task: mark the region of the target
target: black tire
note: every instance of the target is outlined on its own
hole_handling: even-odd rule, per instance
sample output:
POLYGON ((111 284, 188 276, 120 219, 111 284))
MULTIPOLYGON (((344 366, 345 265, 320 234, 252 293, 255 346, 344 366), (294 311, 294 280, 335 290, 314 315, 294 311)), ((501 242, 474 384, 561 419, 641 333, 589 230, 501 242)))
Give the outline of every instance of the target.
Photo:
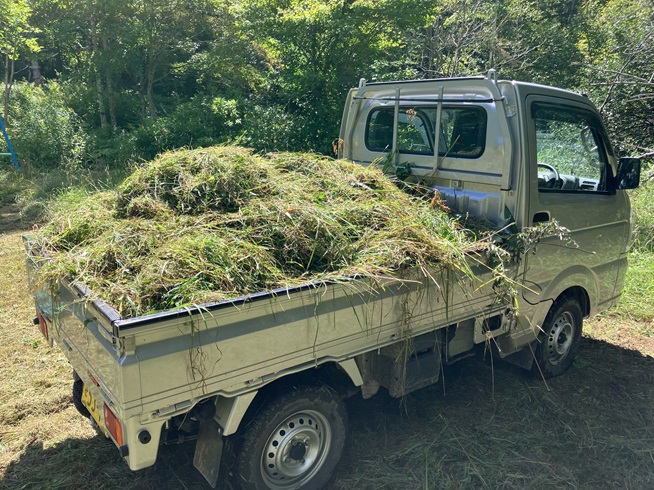
POLYGON ((78 378, 74 380, 72 392, 73 403, 78 412, 83 416, 88 418, 92 415, 90 413, 83 404, 81 398, 84 384, 81 379, 78 378))
POLYGON ((579 302, 574 298, 563 296, 555 301, 547 315, 535 349, 537 365, 535 369, 547 377, 557 376, 565 372, 571 365, 576 355, 580 341, 583 323, 583 314, 579 302))
POLYGON ((277 397, 268 402, 244 429, 236 461, 236 483, 242 490, 272 490, 305 489, 318 490, 327 484, 341 456, 347 428, 347 415, 343 402, 339 396, 328 388, 302 387, 277 397))

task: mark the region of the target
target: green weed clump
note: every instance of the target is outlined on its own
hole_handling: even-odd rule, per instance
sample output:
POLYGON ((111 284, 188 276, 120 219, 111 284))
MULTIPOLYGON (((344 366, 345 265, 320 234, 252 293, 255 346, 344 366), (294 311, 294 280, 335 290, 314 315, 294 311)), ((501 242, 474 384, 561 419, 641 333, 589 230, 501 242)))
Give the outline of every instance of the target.
POLYGON ((654 186, 651 180, 641 184, 639 188, 630 193, 632 207, 633 237, 634 242, 632 248, 637 251, 646 252, 654 252, 654 186))
POLYGON ((378 169, 310 154, 277 153, 259 156, 244 148, 227 146, 196 150, 181 150, 165 154, 135 171, 115 190, 90 195, 78 192, 60 196, 50 222, 39 231, 35 239, 48 260, 43 269, 44 279, 70 278, 85 285, 126 317, 159 310, 216 301, 251 293, 315 281, 393 274, 406 268, 435 266, 463 268, 463 251, 469 244, 456 222, 433 205, 425 192, 406 193, 394 184, 378 169))
MULTIPOLYGON (((632 222, 633 230, 631 250, 629 256, 629 265, 621 298, 616 308, 611 311, 619 316, 650 323, 654 320, 654 284, 652 280, 654 273, 654 186, 651 179, 642 182, 640 187, 630 193, 632 209, 632 222)), ((648 332, 646 335, 651 336, 648 332)))
POLYGON ((114 207, 114 198, 110 192, 102 192, 96 193, 91 196, 81 189, 76 189, 60 195, 54 204, 54 211, 56 218, 45 225, 41 232, 41 236, 48 237, 48 245, 51 250, 61 252, 70 250, 78 246, 89 242, 106 231, 105 227, 111 225, 114 207))

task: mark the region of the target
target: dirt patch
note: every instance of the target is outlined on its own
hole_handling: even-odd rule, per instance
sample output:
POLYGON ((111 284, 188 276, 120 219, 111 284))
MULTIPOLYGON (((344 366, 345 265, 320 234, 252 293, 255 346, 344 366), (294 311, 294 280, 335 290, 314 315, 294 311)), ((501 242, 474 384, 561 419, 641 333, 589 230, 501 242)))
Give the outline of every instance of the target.
POLYGON ((589 321, 585 326, 585 335, 596 340, 601 340, 623 348, 627 350, 637 351, 644 355, 654 357, 654 322, 650 322, 638 321, 621 317, 611 314, 606 314, 589 321))

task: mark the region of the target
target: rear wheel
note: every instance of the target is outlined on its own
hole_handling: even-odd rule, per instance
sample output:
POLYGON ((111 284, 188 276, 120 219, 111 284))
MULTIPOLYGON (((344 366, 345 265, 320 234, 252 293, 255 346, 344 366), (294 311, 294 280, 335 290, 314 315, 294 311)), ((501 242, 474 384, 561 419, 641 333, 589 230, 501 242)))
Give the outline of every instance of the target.
POLYGON ((536 349, 536 359, 541 372, 548 377, 558 376, 567 370, 572 363, 577 352, 581 336, 583 317, 581 306, 576 299, 564 296, 558 299, 552 306, 545 320, 542 331, 536 349))
POLYGON ((258 413, 255 419, 245 428, 236 465, 238 482, 241 489, 254 490, 320 489, 327 484, 340 457, 344 443, 347 423, 347 414, 343 403, 339 396, 327 388, 306 387, 295 390, 276 398, 258 413))

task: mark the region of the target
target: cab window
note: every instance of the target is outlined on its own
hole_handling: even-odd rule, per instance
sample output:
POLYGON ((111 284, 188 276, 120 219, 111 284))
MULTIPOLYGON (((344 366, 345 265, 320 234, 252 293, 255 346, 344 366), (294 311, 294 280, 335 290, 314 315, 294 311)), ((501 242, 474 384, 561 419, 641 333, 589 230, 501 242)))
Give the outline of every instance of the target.
MULTIPOLYGON (((483 154, 485 147, 487 118, 485 110, 481 107, 443 107, 441 119, 441 132, 439 140, 439 155, 455 158, 478 158, 483 154)), ((400 107, 398 115, 398 149, 400 153, 434 155, 434 132, 436 125, 437 107, 400 107)), ((366 128, 366 147, 372 151, 390 151, 392 147, 393 135, 394 108, 379 108, 370 112, 366 128)))
POLYGON ((591 192, 604 191, 606 187, 607 158, 602 143, 602 129, 595 115, 589 112, 572 108, 535 103, 532 107, 532 117, 535 128, 538 183, 538 191, 580 191, 591 192))

